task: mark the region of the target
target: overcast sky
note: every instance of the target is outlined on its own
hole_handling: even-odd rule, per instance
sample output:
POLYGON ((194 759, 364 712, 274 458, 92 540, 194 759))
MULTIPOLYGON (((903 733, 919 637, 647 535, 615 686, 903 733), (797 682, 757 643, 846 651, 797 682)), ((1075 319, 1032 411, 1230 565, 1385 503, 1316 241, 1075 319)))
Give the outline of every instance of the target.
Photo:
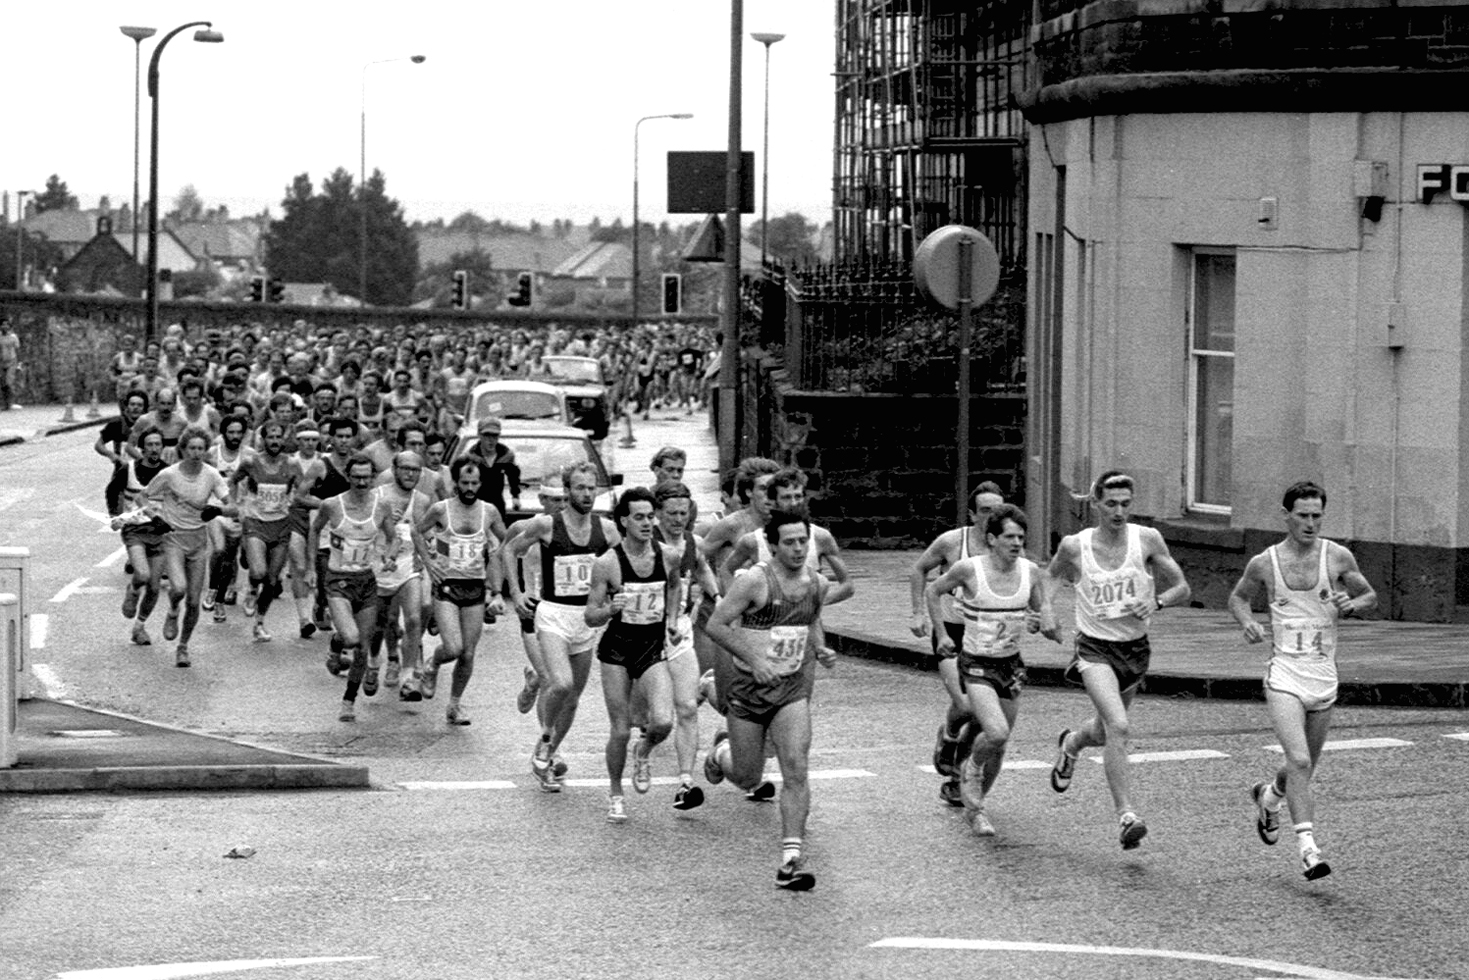
MULTIPOLYGON (((0 82, 8 109, 0 158, 0 189, 15 190, 39 190, 57 172, 86 208, 106 194, 115 206, 132 199, 134 43, 118 31, 125 24, 159 28, 142 46, 141 196, 147 198, 150 105, 146 87, 148 58, 162 34, 188 21, 212 20, 224 44, 194 44, 192 28, 171 40, 161 60, 160 198, 167 209, 185 184, 194 184, 207 207, 225 203, 237 215, 278 207, 292 176, 306 171, 316 183, 338 166, 358 172, 365 63, 423 53, 426 63, 380 63, 366 70, 367 170, 380 168, 409 220, 451 219, 465 209, 518 222, 632 218, 633 125, 643 115, 692 111, 694 120, 652 120, 641 125, 641 218, 656 222, 664 219, 667 150, 723 150, 728 142, 730 0, 417 0, 407 3, 254 0, 251 4, 69 0, 7 5, 0 82)), ((830 219, 835 8, 832 0, 744 0, 743 148, 761 154, 765 48, 747 37, 752 30, 787 34, 770 51, 770 213, 800 212, 819 223, 830 219)))

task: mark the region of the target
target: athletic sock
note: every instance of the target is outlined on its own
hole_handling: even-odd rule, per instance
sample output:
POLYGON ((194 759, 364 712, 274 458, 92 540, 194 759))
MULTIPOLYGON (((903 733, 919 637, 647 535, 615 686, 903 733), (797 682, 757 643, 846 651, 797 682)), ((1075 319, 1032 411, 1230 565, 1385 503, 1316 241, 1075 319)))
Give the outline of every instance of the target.
POLYGON ((797 862, 801 859, 802 838, 798 837, 783 838, 781 844, 781 860, 783 864, 797 862))
POLYGON ((1313 829, 1313 824, 1309 822, 1294 824, 1294 830, 1297 836, 1298 845, 1302 854, 1314 850, 1319 850, 1314 840, 1313 829))
POLYGON ((722 770, 727 771, 732 767, 731 751, 727 739, 718 745, 714 751, 716 761, 722 770))
POLYGON ((683 787, 690 787, 694 785, 694 781, 692 775, 689 773, 685 772, 680 774, 680 782, 683 787))
POLYGON ((454 712, 458 710, 460 702, 460 698, 451 696, 448 701, 447 708, 448 712, 454 712))

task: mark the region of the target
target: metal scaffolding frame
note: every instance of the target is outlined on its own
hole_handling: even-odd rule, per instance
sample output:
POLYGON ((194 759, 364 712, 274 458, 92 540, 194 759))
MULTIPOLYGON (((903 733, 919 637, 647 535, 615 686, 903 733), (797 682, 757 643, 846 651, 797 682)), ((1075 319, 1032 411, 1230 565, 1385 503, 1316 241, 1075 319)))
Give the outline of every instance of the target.
POLYGON ((1032 0, 836 0, 836 117, 834 159, 835 258, 839 262, 908 261, 925 235, 946 223, 963 223, 980 229, 994 241, 1006 272, 1022 272, 1025 259, 1025 124, 1011 97, 1027 88, 1032 0))

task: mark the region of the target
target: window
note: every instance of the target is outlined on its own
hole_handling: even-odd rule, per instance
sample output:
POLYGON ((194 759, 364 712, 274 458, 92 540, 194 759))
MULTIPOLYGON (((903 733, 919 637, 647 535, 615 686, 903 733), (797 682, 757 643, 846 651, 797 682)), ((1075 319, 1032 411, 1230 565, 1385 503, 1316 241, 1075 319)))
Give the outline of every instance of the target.
POLYGON ((1188 295, 1189 383, 1187 488, 1190 511, 1225 514, 1230 513, 1235 314, 1236 262, 1233 250, 1197 249, 1192 254, 1188 295))

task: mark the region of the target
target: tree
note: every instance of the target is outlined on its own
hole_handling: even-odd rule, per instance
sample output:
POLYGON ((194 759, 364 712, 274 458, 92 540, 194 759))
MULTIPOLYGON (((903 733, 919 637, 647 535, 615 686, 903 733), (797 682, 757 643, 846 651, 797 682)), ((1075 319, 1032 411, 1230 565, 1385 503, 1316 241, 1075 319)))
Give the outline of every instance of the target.
POLYGON ((282 202, 283 218, 272 222, 265 236, 265 262, 271 276, 293 282, 329 282, 339 293, 357 297, 363 252, 361 234, 364 207, 366 211, 367 249, 367 296, 362 298, 371 305, 406 306, 410 301, 418 271, 418 243, 404 219, 400 203, 385 194, 385 180, 380 170, 374 170, 361 193, 356 192, 352 175, 340 167, 323 182, 320 193, 316 193, 308 173, 295 176, 282 202))
POLYGON ((448 223, 447 230, 453 232, 483 233, 489 230, 490 223, 471 209, 461 213, 448 223))
POLYGON ((44 192, 35 196, 34 205, 37 213, 54 210, 77 210, 79 206, 78 199, 69 192, 66 182, 60 179, 58 174, 52 174, 47 180, 44 192))
MULTIPOLYGON (((770 220, 766 248, 766 252, 788 264, 806 264, 815 262, 817 257, 814 237, 820 229, 798 212, 789 212, 785 215, 770 220)), ((761 226, 758 220, 753 222, 746 235, 746 240, 756 245, 761 243, 761 226)))
POLYGON ((165 222, 176 224, 199 222, 204 215, 204 204, 198 192, 191 183, 183 187, 175 199, 173 210, 164 215, 165 222))
MULTIPOLYGON (((63 260, 59 247, 51 243, 42 235, 34 235, 21 231, 20 236, 23 240, 22 260, 25 266, 35 269, 48 269, 60 265, 63 260)), ((16 257, 17 233, 12 227, 0 235, 0 289, 16 289, 16 257)))
POLYGON ((458 270, 465 270, 469 276, 469 290, 471 295, 498 295, 504 291, 503 276, 494 269, 491 253, 477 247, 467 251, 456 251, 444 262, 427 265, 422 269, 415 286, 413 298, 415 302, 427 299, 435 300, 434 306, 449 306, 453 273, 458 270))

